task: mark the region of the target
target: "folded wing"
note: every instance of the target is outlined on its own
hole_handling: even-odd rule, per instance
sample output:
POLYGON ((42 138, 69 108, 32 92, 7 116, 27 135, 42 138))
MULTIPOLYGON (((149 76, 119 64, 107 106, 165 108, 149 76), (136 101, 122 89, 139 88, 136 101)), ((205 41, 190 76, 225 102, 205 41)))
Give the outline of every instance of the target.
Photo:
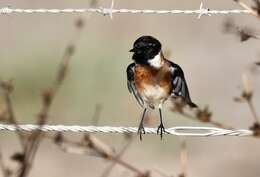
POLYGON ((171 94, 174 97, 181 97, 185 103, 186 103, 191 107, 197 107, 197 105, 192 102, 190 97, 188 88, 187 84, 185 80, 184 74, 180 66, 172 62, 169 63, 171 64, 172 78, 173 90, 171 94))
POLYGON ((127 68, 127 84, 129 92, 133 94, 140 106, 142 107, 144 106, 144 102, 138 93, 136 89, 134 76, 135 74, 135 63, 130 64, 127 68))

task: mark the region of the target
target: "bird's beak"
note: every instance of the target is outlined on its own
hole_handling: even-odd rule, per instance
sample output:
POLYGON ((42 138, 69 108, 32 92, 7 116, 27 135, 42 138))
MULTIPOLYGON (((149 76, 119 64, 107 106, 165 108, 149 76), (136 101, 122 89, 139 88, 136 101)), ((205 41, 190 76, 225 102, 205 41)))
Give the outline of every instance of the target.
POLYGON ((134 47, 133 49, 129 50, 129 52, 135 52, 135 51, 134 47))

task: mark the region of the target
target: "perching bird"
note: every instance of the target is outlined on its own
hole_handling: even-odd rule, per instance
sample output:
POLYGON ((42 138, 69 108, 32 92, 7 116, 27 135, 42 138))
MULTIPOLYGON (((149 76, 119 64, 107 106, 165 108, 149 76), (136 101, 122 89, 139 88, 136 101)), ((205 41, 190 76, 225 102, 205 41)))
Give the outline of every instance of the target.
POLYGON ((133 47, 134 48, 129 51, 133 53, 132 59, 135 61, 127 67, 127 83, 129 91, 133 94, 140 106, 144 108, 140 124, 139 125, 138 132, 140 135, 140 139, 142 139, 142 134, 145 134, 145 130, 143 125, 145 114, 148 108, 155 109, 159 109, 160 119, 160 124, 157 130, 157 134, 161 134, 161 139, 164 132, 165 134, 165 129, 162 120, 162 106, 165 101, 169 98, 176 98, 180 97, 187 104, 191 107, 198 107, 191 100, 188 88, 185 79, 184 74, 180 66, 164 58, 161 48, 161 44, 158 40, 151 36, 142 36, 135 41, 133 47))

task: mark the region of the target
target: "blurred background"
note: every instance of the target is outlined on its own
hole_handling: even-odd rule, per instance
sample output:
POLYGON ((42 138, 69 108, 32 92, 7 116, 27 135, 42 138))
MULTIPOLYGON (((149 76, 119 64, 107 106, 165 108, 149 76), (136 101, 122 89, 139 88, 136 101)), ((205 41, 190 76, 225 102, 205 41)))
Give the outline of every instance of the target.
MULTIPOLYGON (((65 49, 72 40, 79 34, 75 26, 76 20, 80 17, 86 22, 76 43, 76 50, 70 62, 68 74, 52 106, 49 120, 49 124, 67 124, 90 125, 97 104, 102 106, 99 125, 122 126, 138 126, 142 110, 127 90, 126 81, 126 68, 132 61, 129 51, 135 40, 142 35, 152 35, 159 39, 167 56, 183 68, 193 100, 202 108, 208 104, 215 120, 239 128, 247 128, 252 125, 253 118, 248 107, 244 104, 234 102, 232 98, 240 94, 241 74, 259 59, 259 40, 250 40, 242 44, 236 36, 223 33, 223 24, 228 17, 240 25, 260 29, 260 24, 258 19, 250 15, 223 15, 203 16, 198 20, 196 15, 113 14, 113 19, 99 14, 40 14, 13 14, 0 16, 1 25, 0 32, 0 79, 12 79, 15 87, 12 96, 16 116, 20 123, 34 123, 36 115, 41 107, 41 101, 40 97, 42 90, 52 85, 65 49)), ((260 156, 260 142, 258 138, 215 137, 211 138, 187 138, 188 156, 188 177, 236 177, 240 176, 255 177, 260 176, 259 160, 260 156)), ((44 177, 49 176, 57 177, 64 176, 71 176, 78 177, 85 176, 98 177, 109 163, 100 158, 89 156, 68 154, 61 151, 49 140, 44 140, 41 145, 30 176, 44 177)), ((158 136, 146 135, 141 143, 137 137, 122 157, 142 169, 158 168, 166 173, 175 175, 180 172, 180 138, 175 136, 165 136, 162 142, 158 136)), ((162 1, 148 0, 139 1, 135 0, 121 1, 115 0, 114 8, 143 9, 198 9, 201 1, 197 0, 166 0, 162 1)), ((85 8, 90 7, 90 0, 48 0, 44 1, 36 0, 1 0, 0 4, 1 8, 9 5, 14 8, 85 8)), ((180 126, 210 126, 186 118, 170 111, 170 101, 163 109, 165 127, 180 126)), ((12 166, 17 165, 8 158, 11 154, 19 149, 18 142, 13 133, 1 132, 0 137, 0 144, 5 161, 12 166)), ((233 0, 204 0, 204 7, 217 10, 232 9, 241 9, 233 0)), ((122 135, 101 135, 96 135, 109 144, 119 149, 124 141, 122 135)), ((260 101, 260 87, 259 76, 253 75, 251 80, 254 92, 254 103, 259 109, 260 101)), ((117 165, 110 176, 134 176, 134 174, 117 165)), ((154 111, 149 114, 152 119, 151 127, 158 126, 158 112, 154 111)), ((111 2, 107 0, 99 0, 96 6, 109 7, 111 2)), ((81 135, 73 134, 67 134, 73 139, 78 139, 81 135)), ((0 100, 0 109, 4 108, 3 96, 0 100)), ((156 172, 153 176, 159 176, 156 172)))

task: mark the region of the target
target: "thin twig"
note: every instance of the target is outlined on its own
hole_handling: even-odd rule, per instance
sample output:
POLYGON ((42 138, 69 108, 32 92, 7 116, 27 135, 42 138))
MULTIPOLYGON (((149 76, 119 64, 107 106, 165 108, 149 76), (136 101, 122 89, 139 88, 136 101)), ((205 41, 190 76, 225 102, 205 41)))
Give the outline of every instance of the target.
POLYGON ((166 173, 161 170, 157 168, 154 168, 152 169, 162 177, 174 177, 174 176, 166 174, 166 173))
POLYGON ((259 123, 258 115, 257 115, 253 102, 252 104, 252 100, 248 100, 247 102, 252 114, 254 119, 256 123, 259 123))
MULTIPOLYGON (((137 175, 143 176, 147 173, 145 173, 133 165, 123 160, 117 155, 116 155, 110 147, 102 141, 96 137, 92 135, 87 134, 84 141, 79 143, 80 142, 73 142, 68 140, 63 137, 61 138, 55 143, 63 152, 76 154, 79 155, 90 155, 92 149, 92 154, 93 154, 104 159, 111 161, 122 166, 131 171, 135 173, 137 173, 137 175), (67 142, 66 143, 66 144, 63 143, 67 142)), ((53 138, 54 137, 48 136, 45 137, 49 138, 53 138)), ((128 145, 126 145, 125 149, 126 149, 128 145)))
POLYGON ((105 159, 113 161, 118 164, 119 164, 132 171, 136 173, 137 173, 138 176, 146 176, 146 172, 144 172, 133 165, 125 161, 120 158, 118 158, 115 154, 110 151, 104 150, 107 148, 104 148, 106 145, 100 141, 97 137, 92 137, 94 136, 89 135, 87 141, 89 143, 89 147, 90 147, 101 155, 101 157, 105 158, 105 159))
POLYGON ((253 125, 249 128, 254 132, 254 137, 260 137, 260 124, 258 115, 257 115, 255 107, 253 103, 253 90, 247 74, 245 73, 243 73, 242 76, 242 89, 241 93, 239 97, 235 97, 234 100, 237 102, 246 102, 249 107, 250 111, 252 114, 254 121, 253 125))
POLYGON ((128 169, 134 172, 139 176, 141 177, 146 176, 148 175, 146 174, 150 172, 146 171, 148 172, 143 172, 143 171, 139 169, 135 166, 123 160, 116 157, 112 156, 110 159, 118 164, 123 166, 128 169))
POLYGON ((211 113, 207 112, 207 108, 204 110, 198 109, 196 110, 197 112, 193 114, 191 114, 187 112, 186 112, 182 109, 183 110, 179 110, 174 108, 171 110, 174 112, 180 113, 178 114, 182 115, 187 118, 194 121, 197 121, 210 124, 220 128, 232 130, 234 130, 234 128, 230 126, 226 125, 222 123, 211 119, 211 113))
MULTIPOLYGON (((42 107, 38 115, 38 120, 37 124, 41 126, 45 124, 47 121, 50 108, 56 95, 66 76, 68 69, 69 62, 73 55, 75 51, 75 44, 79 38, 80 33, 83 25, 81 24, 77 24, 76 29, 77 29, 76 36, 74 39, 68 46, 65 50, 62 60, 61 64, 60 64, 53 88, 47 90, 43 92, 42 98, 43 102, 42 107)), ((25 152, 25 158, 21 169, 22 169, 20 174, 19 177, 23 177, 27 176, 27 174, 32 164, 39 145, 41 139, 42 133, 41 131, 36 131, 31 135, 30 140, 29 144, 28 142, 27 144, 25 152)))
POLYGON ((253 39, 260 40, 260 35, 255 32, 256 31, 249 28, 241 27, 235 24, 231 19, 227 19, 224 24, 223 27, 224 25, 224 32, 229 33, 233 33, 240 37, 240 41, 243 42, 249 40, 249 39, 253 39))
POLYGON ((180 173, 179 177, 187 177, 187 164, 188 160, 187 145, 186 140, 184 137, 181 141, 181 148, 180 157, 181 171, 181 175, 180 173))
POLYGON ((233 0, 236 2, 243 8, 246 10, 248 10, 250 14, 251 14, 257 17, 258 18, 260 18, 260 17, 257 11, 253 9, 253 8, 249 6, 245 3, 239 0, 233 0))
POLYGON ((0 168, 4 177, 10 177, 11 173, 11 171, 6 167, 4 162, 2 152, 0 148, 0 168))
MULTIPOLYGON (((13 106, 11 98, 11 93, 13 89, 13 85, 12 85, 11 81, 2 81, 1 84, 2 90, 3 88, 4 95, 5 105, 6 103, 7 115, 8 115, 7 120, 8 122, 13 124, 17 126, 18 124, 17 120, 16 120, 13 108, 13 106)), ((17 135, 20 142, 20 144, 24 151, 25 145, 25 140, 22 132, 16 132, 16 136, 17 135)))
MULTIPOLYGON (((120 151, 116 156, 117 159, 121 158, 128 148, 129 148, 133 141, 133 138, 130 139, 129 138, 126 144, 120 151)), ((114 160, 113 163, 108 166, 103 172, 100 176, 101 177, 108 177, 113 169, 116 165, 116 163, 114 160)))

